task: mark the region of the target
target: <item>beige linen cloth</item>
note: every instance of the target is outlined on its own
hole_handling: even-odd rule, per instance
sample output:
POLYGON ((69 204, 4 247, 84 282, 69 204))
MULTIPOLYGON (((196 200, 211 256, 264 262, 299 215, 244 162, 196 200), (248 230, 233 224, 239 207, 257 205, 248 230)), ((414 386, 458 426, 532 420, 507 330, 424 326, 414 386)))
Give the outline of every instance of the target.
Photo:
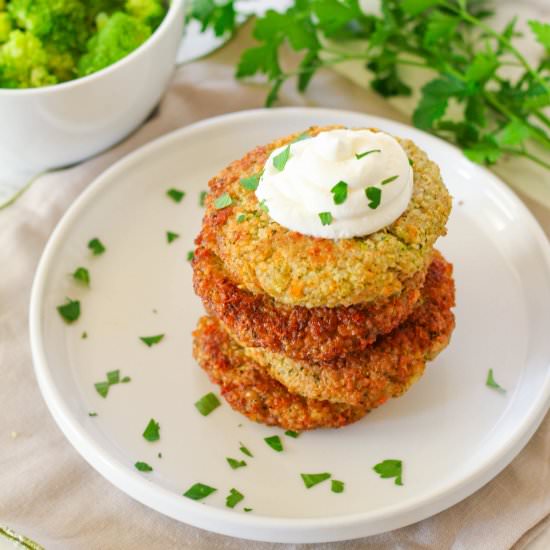
MULTIPOLYGON (((51 549, 133 549, 160 550, 186 548, 213 550, 290 548, 377 549, 404 548, 467 549, 546 548, 550 508, 550 415, 518 457, 492 481, 469 498, 432 518, 392 532, 355 541, 317 545, 276 545, 246 541, 213 534, 172 520, 134 501, 101 477, 79 456, 54 423, 40 395, 32 368, 28 337, 27 314, 32 279, 43 248, 55 225, 74 200, 99 173, 125 154, 160 135, 200 119, 232 111, 261 107, 265 96, 265 88, 235 83, 232 68, 240 40, 210 58, 180 68, 170 89, 156 114, 144 127, 112 150, 73 168, 42 176, 15 204, 0 212, 0 523, 51 549)), ((356 110, 403 120, 400 115, 379 98, 364 91, 335 73, 325 71, 316 80, 307 98, 299 97, 290 87, 284 91, 282 103, 286 105, 312 105, 356 110)), ((533 210, 550 235, 550 212, 529 203, 533 210)))

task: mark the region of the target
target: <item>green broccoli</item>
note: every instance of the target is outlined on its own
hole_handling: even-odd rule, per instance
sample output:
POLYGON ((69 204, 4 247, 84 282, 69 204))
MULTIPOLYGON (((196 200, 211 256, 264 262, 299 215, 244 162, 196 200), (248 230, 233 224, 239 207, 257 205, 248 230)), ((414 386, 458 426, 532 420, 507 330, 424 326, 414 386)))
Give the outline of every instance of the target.
POLYGON ((39 38, 44 42, 54 43, 57 50, 62 51, 81 51, 89 37, 90 31, 87 24, 85 3, 80 0, 11 0, 8 4, 8 11, 19 28, 29 31, 39 38))
POLYGON ((166 14, 166 10, 165 3, 161 0, 126 0, 125 6, 126 12, 147 24, 154 30, 160 25, 166 14))
POLYGON ((50 73, 47 66, 48 58, 39 38, 28 32, 17 30, 10 32, 7 42, 0 46, 0 87, 7 88, 25 88, 45 86, 58 83, 56 77, 50 73))
MULTIPOLYGON (((11 19, 7 12, 0 11, 0 44, 1 44, 7 41, 10 33, 12 29, 11 19)), ((3 1, 0 0, 0 4, 3 1)), ((1 9, 1 4, 0 6, 1 9)))
POLYGON ((152 33, 151 28, 144 23, 129 15, 120 12, 116 12, 104 21, 97 33, 88 41, 87 51, 80 59, 78 63, 78 76, 86 76, 112 64, 129 54, 147 40, 152 33))

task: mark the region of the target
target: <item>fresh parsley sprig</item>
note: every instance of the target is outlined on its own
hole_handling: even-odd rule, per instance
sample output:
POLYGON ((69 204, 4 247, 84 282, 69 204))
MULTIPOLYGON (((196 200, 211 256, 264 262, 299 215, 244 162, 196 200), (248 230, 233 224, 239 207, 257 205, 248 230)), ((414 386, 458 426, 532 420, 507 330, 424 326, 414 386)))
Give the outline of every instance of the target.
MULTIPOLYGON (((506 155, 522 156, 550 170, 550 163, 533 152, 531 140, 550 150, 550 119, 543 110, 550 105, 550 24, 537 21, 528 21, 533 37, 544 47, 544 53, 537 66, 532 66, 515 44, 517 18, 512 19, 501 31, 486 24, 489 0, 381 0, 381 15, 367 14, 360 9, 358 0, 295 0, 283 14, 270 10, 256 20, 252 33, 258 44, 242 52, 236 71, 237 78, 246 78, 259 74, 265 76, 271 86, 266 102, 269 106, 276 101, 282 85, 295 77, 299 91, 305 91, 318 69, 354 60, 362 62, 373 74, 370 86, 384 97, 412 95, 411 82, 406 82, 401 69, 406 65, 432 70, 434 77, 422 87, 420 99, 413 114, 414 125, 459 145, 470 159, 480 163, 493 164, 506 155), (282 49, 289 46, 296 52, 299 60, 295 66, 288 68, 281 61, 282 49), (511 77, 501 69, 516 66, 519 75, 511 77)), ((189 17, 199 20, 203 28, 212 27, 217 35, 232 33, 237 29, 236 2, 232 0, 218 2, 193 0, 189 17)))

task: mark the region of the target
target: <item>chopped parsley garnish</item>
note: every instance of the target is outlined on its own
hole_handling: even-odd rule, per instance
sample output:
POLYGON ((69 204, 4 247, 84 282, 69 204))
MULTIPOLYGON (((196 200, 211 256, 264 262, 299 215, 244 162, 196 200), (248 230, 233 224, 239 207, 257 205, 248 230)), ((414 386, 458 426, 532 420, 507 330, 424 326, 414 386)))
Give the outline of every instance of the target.
POLYGON ((355 155, 357 160, 359 160, 364 157, 370 154, 375 153, 381 153, 381 150, 379 149, 372 149, 355 155))
POLYGON ((88 335, 86 331, 84 331, 81 336, 82 339, 87 339, 88 335))
POLYGON ((241 442, 239 442, 240 446, 240 451, 244 454, 250 457, 253 457, 253 455, 249 449, 241 442))
POLYGON ((344 492, 344 486, 345 488, 344 482, 337 480, 332 479, 334 480, 331 480, 331 491, 335 493, 340 493, 344 492))
POLYGON ((74 301, 67 297, 68 303, 57 307, 59 313, 66 323, 72 323, 78 319, 80 315, 80 302, 74 299, 74 301))
POLYGON ((368 205, 371 209, 376 209, 380 205, 382 193, 380 189, 376 187, 371 186, 365 189, 366 198, 370 201, 368 205))
POLYGON ((224 192, 224 193, 215 199, 214 204, 215 208, 219 210, 219 209, 223 209, 229 206, 233 203, 233 201, 230 195, 226 192, 224 192))
POLYGON ((408 158, 409 165, 412 167, 414 166, 414 161, 410 158, 408 158))
POLYGON ((195 406, 202 416, 206 416, 210 414, 214 410, 221 405, 220 401, 214 393, 210 392, 202 397, 202 398, 195 403, 195 406))
POLYGON ((380 475, 380 477, 384 479, 389 478, 395 478, 395 484, 402 486, 402 461, 394 459, 387 459, 373 467, 373 470, 380 475))
POLYGON ((217 491, 217 489, 201 483, 196 483, 187 490, 183 495, 184 496, 193 500, 200 500, 205 498, 211 494, 217 491))
POLYGON ((121 383, 127 383, 131 381, 130 377, 126 376, 120 380, 120 370, 119 369, 107 372, 106 376, 107 380, 105 381, 99 382, 94 385, 97 391, 102 397, 106 397, 109 391, 110 386, 115 385, 121 383))
POLYGON ((297 432, 291 430, 287 430, 286 432, 285 430, 285 435, 289 436, 287 437, 298 438, 300 434, 297 432))
POLYGON ((343 181, 339 181, 331 190, 333 197, 334 204, 338 205, 342 204, 346 201, 348 194, 348 184, 343 181))
POLYGON ((187 261, 191 262, 194 258, 194 251, 189 251, 187 254, 187 261))
POLYGON ((233 488, 230 490, 230 494, 226 497, 226 506, 230 508, 233 508, 240 502, 244 499, 244 495, 240 493, 240 492, 233 488))
POLYGON ((283 171, 290 157, 290 145, 286 145, 288 146, 280 153, 273 158, 273 164, 275 168, 279 171, 283 171))
POLYGON ((269 209, 266 203, 265 199, 259 203, 259 207, 267 213, 269 212, 269 209))
POLYGON ((236 459, 228 457, 226 457, 226 460, 232 469, 237 469, 242 467, 247 466, 247 463, 243 460, 240 461, 236 459))
POLYGON ((200 207, 204 207, 205 205, 205 201, 208 194, 208 192, 206 191, 201 191, 199 195, 199 205, 200 207))
POLYGON ((73 278, 88 287, 90 286, 90 277, 89 272, 86 268, 82 267, 78 267, 74 273, 73 274, 73 278))
POLYGON ((162 459, 162 452, 159 452, 157 455, 159 459, 162 459))
POLYGON ((304 132, 294 139, 293 143, 296 143, 304 140, 309 139, 312 137, 309 133, 305 132, 304 132))
POLYGON ((486 382, 486 386, 487 386, 500 392, 501 393, 506 393, 506 390, 497 383, 494 378, 493 370, 492 368, 488 370, 488 372, 486 382))
POLYGON ((166 231, 166 236, 168 244, 172 243, 175 240, 179 238, 179 234, 170 231, 166 231))
POLYGON ((142 435, 147 441, 152 442, 158 441, 160 438, 160 426, 158 422, 153 419, 151 419, 145 429, 142 435))
POLYGON ((303 481, 305 485, 308 489, 330 478, 331 474, 327 472, 322 473, 314 474, 300 474, 303 481))
POLYGON ((88 414, 89 417, 97 417, 98 415, 98 413, 96 412, 90 411, 88 414))
POLYGON ((160 335, 144 337, 140 337, 140 340, 145 343, 148 347, 151 347, 159 343, 163 340, 164 336, 164 334, 160 334, 160 335))
POLYGON ((101 382, 95 383, 94 386, 98 394, 104 398, 106 398, 108 394, 110 386, 109 382, 103 381, 101 382))
POLYGON ((243 508, 244 513, 245 512, 250 512, 254 510, 251 508, 245 508, 247 507, 243 508))
POLYGON ((250 191, 255 191, 258 187, 261 176, 261 172, 248 177, 242 178, 240 179, 240 183, 243 188, 250 191))
POLYGON ((103 254, 106 250, 105 246, 102 243, 98 238, 94 238, 88 242, 88 248, 92 251, 93 255, 99 255, 103 254))
POLYGON ((271 448, 277 452, 281 452, 283 451, 283 447, 282 442, 279 436, 275 435, 276 436, 272 436, 265 438, 264 439, 264 440, 271 448))
POLYGON ((323 212, 318 214, 320 219, 323 226, 332 224, 333 219, 333 215, 329 212, 323 212))
POLYGON ((134 465, 136 469, 142 472, 149 472, 153 471, 153 468, 148 464, 147 463, 138 461, 134 465))
POLYGON ((246 218, 246 215, 244 214, 239 214, 236 219, 237 223, 239 223, 239 224, 244 222, 246 218))
POLYGON ((174 202, 179 203, 181 202, 185 195, 185 192, 177 189, 175 188, 170 188, 166 193, 174 202))
POLYGON ((382 179, 381 185, 385 185, 394 181, 399 177, 398 175, 394 175, 394 176, 389 177, 383 180, 382 179))

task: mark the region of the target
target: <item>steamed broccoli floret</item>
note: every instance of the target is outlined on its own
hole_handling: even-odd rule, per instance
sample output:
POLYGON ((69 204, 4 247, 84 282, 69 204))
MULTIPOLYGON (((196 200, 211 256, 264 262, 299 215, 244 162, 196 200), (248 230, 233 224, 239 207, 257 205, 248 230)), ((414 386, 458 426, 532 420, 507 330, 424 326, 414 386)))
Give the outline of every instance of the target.
MULTIPOLYGON (((12 28, 11 20, 8 13, 0 11, 0 44, 7 41, 12 28)), ((0 0, 1 4, 2 0, 0 0)))
POLYGON ((44 42, 53 42, 59 51, 81 51, 89 36, 90 32, 87 23, 85 2, 78 0, 11 0, 8 4, 8 10, 17 26, 32 33, 44 42))
POLYGON ((64 82, 76 78, 77 74, 76 69, 76 63, 77 57, 68 52, 59 51, 54 44, 50 43, 44 46, 48 59, 48 70, 57 78, 59 82, 64 82))
POLYGON ((87 45, 87 52, 80 59, 78 63, 78 75, 83 76, 91 74, 114 63, 127 55, 141 45, 144 41, 148 39, 152 32, 150 27, 133 17, 120 12, 116 12, 105 20, 97 34, 90 39, 87 45))
POLYGON ((154 31, 160 24, 166 14, 166 8, 164 2, 161 0, 126 0, 125 6, 126 12, 149 25, 154 31))
POLYGON ((50 73, 47 66, 48 58, 40 40, 31 33, 17 30, 11 32, 7 42, 0 47, 0 87, 9 88, 24 88, 44 86, 57 83, 56 77, 50 73))

